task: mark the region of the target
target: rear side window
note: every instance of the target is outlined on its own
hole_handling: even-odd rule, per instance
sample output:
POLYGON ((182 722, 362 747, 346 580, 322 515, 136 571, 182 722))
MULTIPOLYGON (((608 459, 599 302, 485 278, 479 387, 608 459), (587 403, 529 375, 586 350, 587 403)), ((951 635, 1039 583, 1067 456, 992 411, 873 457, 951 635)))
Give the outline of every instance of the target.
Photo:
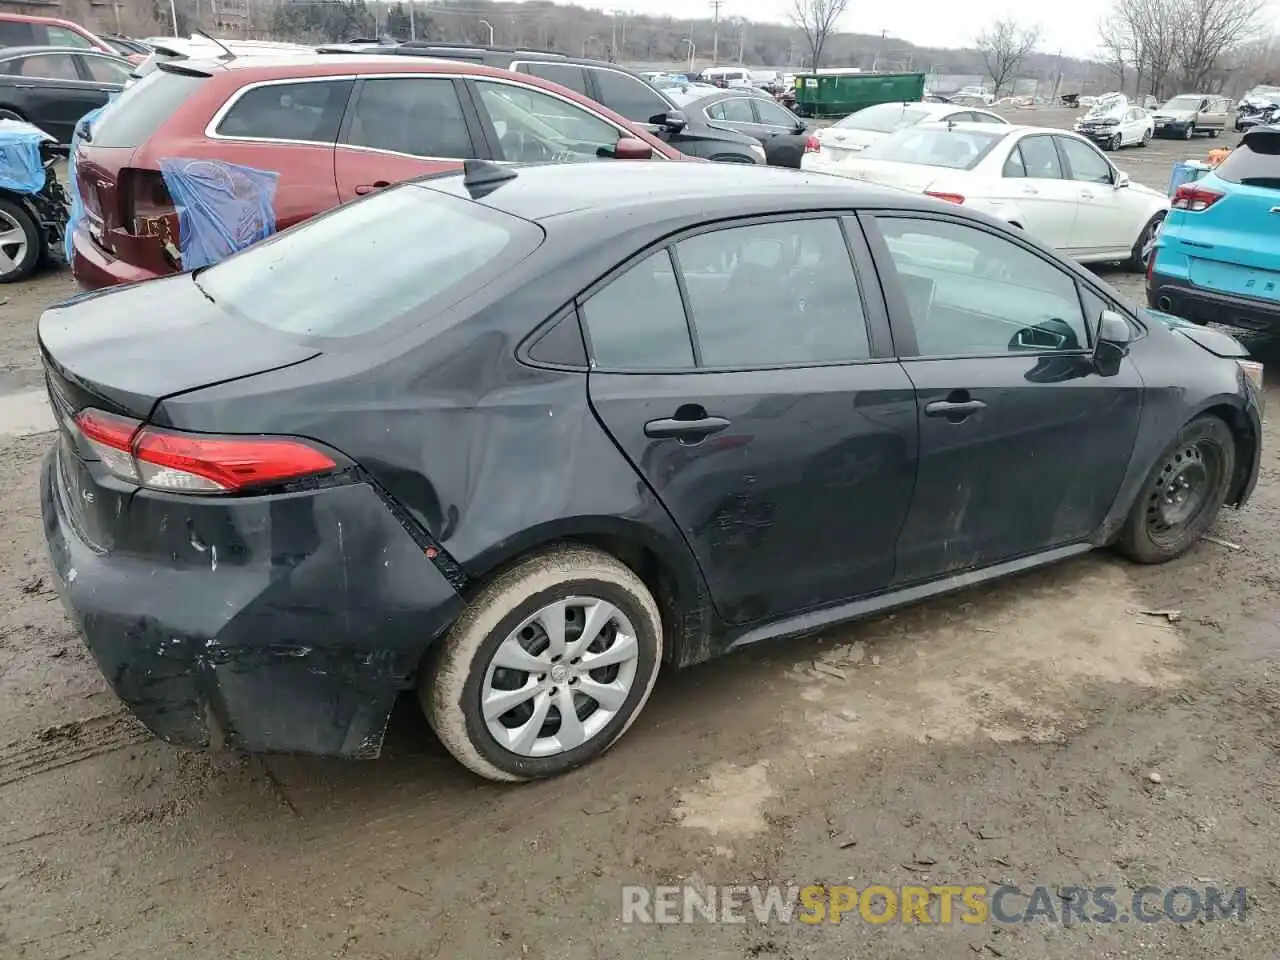
POLYGON ((39 45, 33 25, 27 23, 14 21, 0 21, 0 47, 13 46, 32 46, 39 45))
POLYGON ((1245 138, 1222 162, 1215 171, 1218 178, 1229 182, 1258 187, 1280 189, 1280 133, 1255 134, 1245 138))
POLYGON ((467 158, 475 155, 457 91, 451 79, 408 77, 365 80, 358 95, 346 143, 422 157, 467 158))
POLYGON ((60 46, 84 49, 92 49, 93 45, 87 38, 73 31, 55 26, 48 26, 47 31, 48 43, 52 46, 60 46))
POLYGON ((141 145, 165 123, 185 100, 209 78, 203 75, 192 75, 158 70, 123 90, 94 122, 91 129, 91 142, 96 146, 115 148, 135 148, 141 145))
POLYGON ((559 84, 583 95, 587 95, 586 79, 582 68, 575 65, 548 63, 524 63, 519 66, 519 71, 559 84))
POLYGON ((330 143, 335 143, 353 83, 349 80, 326 80, 294 83, 272 83, 248 89, 235 100, 216 128, 217 135, 226 137, 330 143))
POLYGON ((81 79, 71 54, 56 54, 43 54, 26 57, 21 61, 18 69, 13 72, 25 77, 46 79, 77 80, 81 79))
POLYGON ((632 121, 643 123, 650 122, 652 118, 666 114, 671 107, 651 86, 636 78, 612 70, 596 69, 592 71, 599 92, 599 102, 615 112, 632 121))
POLYGON ((339 338, 369 333, 414 312, 426 321, 489 283, 533 252, 541 244, 542 232, 537 226, 467 200, 448 196, 416 184, 405 184, 344 206, 282 232, 194 275, 193 279, 207 296, 230 312, 267 327, 307 337, 339 338))
POLYGON ((597 366, 619 370, 664 370, 693 368, 694 359, 683 303, 668 250, 664 249, 641 261, 582 304, 582 312, 591 341, 592 352, 597 366))

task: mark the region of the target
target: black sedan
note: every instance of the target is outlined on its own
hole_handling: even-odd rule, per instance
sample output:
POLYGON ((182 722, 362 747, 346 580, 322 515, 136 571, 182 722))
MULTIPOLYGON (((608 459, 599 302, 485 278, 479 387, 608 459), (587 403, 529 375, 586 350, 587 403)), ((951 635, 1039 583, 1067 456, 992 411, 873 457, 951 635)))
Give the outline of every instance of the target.
POLYGON ((729 130, 756 138, 763 143, 768 164, 798 169, 809 142, 806 122, 772 99, 749 91, 727 89, 715 93, 682 102, 682 109, 691 122, 695 119, 717 130, 729 130))
POLYGON ((64 47, 12 47, 0 50, 0 119, 25 120, 41 128, 62 143, 70 143, 76 123, 88 112, 104 105, 111 95, 121 90, 128 79, 131 67, 127 60, 91 50, 75 50, 64 47))
POLYGON ((482 777, 512 781, 558 774, 597 756, 625 732, 643 708, 661 665, 678 668, 762 639, 792 636, 1111 545, 1140 563, 1166 562, 1193 547, 1225 504, 1244 505, 1259 472, 1260 371, 1232 338, 1201 328, 1172 329, 1018 229, 947 203, 791 171, 667 161, 506 167, 468 160, 465 172, 404 184, 320 216, 204 270, 77 298, 44 313, 37 332, 61 433, 42 470, 43 524, 60 593, 104 674, 127 705, 159 736, 177 743, 353 757, 376 756, 397 692, 414 687, 440 740, 482 777))

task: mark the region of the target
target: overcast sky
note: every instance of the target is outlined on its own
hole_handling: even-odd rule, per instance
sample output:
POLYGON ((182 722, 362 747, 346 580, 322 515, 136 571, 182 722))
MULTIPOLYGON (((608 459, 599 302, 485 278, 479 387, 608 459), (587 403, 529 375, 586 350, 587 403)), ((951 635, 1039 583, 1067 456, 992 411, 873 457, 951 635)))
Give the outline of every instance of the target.
MULTIPOLYGON (((1060 47, 1066 55, 1086 57, 1097 53, 1097 22, 1111 8, 1112 0, 1073 0, 1069 2, 1009 4, 1008 0, 909 0, 897 2, 851 0, 848 11, 836 26, 839 31, 876 34, 885 29, 889 35, 923 46, 968 47, 983 24, 1010 13, 1024 21, 1039 21, 1043 35, 1042 50, 1055 53, 1060 47)), ((589 6, 680 18, 693 15, 710 16, 710 0, 620 0, 616 3, 579 0, 589 6)), ((721 17, 741 16, 760 21, 785 22, 790 0, 725 0, 721 8, 721 17)), ((1280 0, 1272 0, 1271 17, 1280 33, 1280 0)))

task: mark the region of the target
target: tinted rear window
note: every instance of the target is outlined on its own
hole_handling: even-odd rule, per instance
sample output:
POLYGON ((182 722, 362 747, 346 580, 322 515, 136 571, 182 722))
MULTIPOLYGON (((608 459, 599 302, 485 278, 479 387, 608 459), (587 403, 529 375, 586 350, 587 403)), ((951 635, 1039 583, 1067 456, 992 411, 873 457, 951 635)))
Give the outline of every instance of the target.
POLYGON ((174 73, 157 71, 125 88, 94 122, 91 129, 91 141, 94 146, 118 148, 135 148, 141 145, 169 119, 177 109, 208 77, 174 73))
POLYGON ((419 185, 401 185, 328 213, 268 239, 194 276, 202 291, 225 310, 263 325, 307 337, 349 337, 373 331, 411 313, 436 314, 484 286, 537 248, 543 235, 539 227, 467 200, 445 195, 419 185))
MULTIPOLYGON (((239 96, 219 123, 216 131, 220 136, 327 143, 335 143, 354 81, 337 79, 287 83, 270 83, 246 90, 239 96)), ((413 123, 413 117, 401 118, 401 123, 413 123)))
POLYGON ((1231 182, 1254 186, 1280 189, 1280 132, 1250 135, 1229 154, 1216 170, 1217 178, 1231 182))
POLYGON ((19 21, 0 21, 0 47, 15 46, 30 46, 37 45, 44 40, 43 34, 38 38, 32 24, 19 21))

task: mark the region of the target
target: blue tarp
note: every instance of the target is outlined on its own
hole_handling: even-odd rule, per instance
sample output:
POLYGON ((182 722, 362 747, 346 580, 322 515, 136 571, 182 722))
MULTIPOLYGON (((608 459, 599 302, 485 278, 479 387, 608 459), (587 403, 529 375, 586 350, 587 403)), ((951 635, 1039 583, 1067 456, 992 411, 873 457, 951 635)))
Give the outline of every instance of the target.
POLYGON ((45 172, 40 151, 40 143, 53 139, 39 129, 24 122, 0 121, 0 188, 23 194, 34 194, 43 189, 45 182, 45 172))
POLYGON ((174 158, 160 160, 161 173, 179 215, 179 236, 183 270, 189 270, 213 264, 275 232, 274 198, 279 174, 221 161, 174 158))
POLYGON ((73 256, 73 235, 78 225, 84 216, 84 206, 76 174, 76 150, 84 132, 106 106, 89 111, 76 125, 71 142, 67 173, 67 189, 71 202, 64 238, 64 255, 67 263, 71 263, 73 256))

